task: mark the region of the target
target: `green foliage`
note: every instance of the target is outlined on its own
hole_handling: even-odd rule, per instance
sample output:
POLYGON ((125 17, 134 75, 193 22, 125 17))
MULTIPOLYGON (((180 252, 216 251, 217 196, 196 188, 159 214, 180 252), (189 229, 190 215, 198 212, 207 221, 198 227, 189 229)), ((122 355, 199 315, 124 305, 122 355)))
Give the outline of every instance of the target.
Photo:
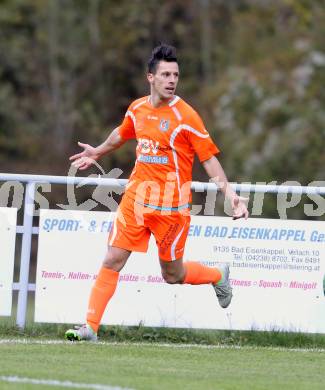
MULTIPOLYGON (((21 172, 21 166, 34 173, 66 174, 68 170, 68 156, 76 151, 76 140, 97 144, 105 138, 109 130, 119 124, 130 101, 149 92, 145 77, 146 61, 153 46, 159 41, 169 42, 177 46, 181 68, 181 79, 178 93, 191 103, 201 114, 222 152, 222 162, 231 180, 257 182, 296 180, 305 185, 323 178, 325 135, 325 116, 323 110, 325 102, 325 52, 324 43, 325 10, 323 1, 293 0, 267 2, 246 0, 217 2, 210 0, 192 1, 178 0, 159 3, 153 1, 73 0, 2 0, 0 18, 0 48, 2 55, 0 62, 0 159, 4 170, 21 172)), ((128 173, 134 160, 133 144, 128 144, 105 161, 107 171, 117 165, 128 173)), ((207 180, 200 171, 196 180, 207 180)))

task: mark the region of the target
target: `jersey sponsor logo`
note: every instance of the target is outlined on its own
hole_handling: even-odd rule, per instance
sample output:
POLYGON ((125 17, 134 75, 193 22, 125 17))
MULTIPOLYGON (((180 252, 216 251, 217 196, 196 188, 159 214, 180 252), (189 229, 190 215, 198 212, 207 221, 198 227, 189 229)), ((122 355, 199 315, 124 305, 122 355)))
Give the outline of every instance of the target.
POLYGON ((166 156, 158 156, 142 155, 143 154, 139 155, 138 160, 140 162, 152 164, 168 164, 168 157, 166 156))
POLYGON ((158 120, 158 117, 152 115, 148 115, 147 118, 149 120, 158 120))
POLYGON ((172 148, 168 145, 164 146, 158 146, 158 149, 164 152, 165 150, 165 152, 168 151, 172 150, 172 148))
POLYGON ((138 144, 137 148, 141 153, 148 154, 151 152, 156 155, 159 148, 159 142, 144 138, 138 138, 138 144))
POLYGON ((170 121, 166 119, 161 119, 159 127, 161 131, 165 132, 168 131, 170 123, 170 121))

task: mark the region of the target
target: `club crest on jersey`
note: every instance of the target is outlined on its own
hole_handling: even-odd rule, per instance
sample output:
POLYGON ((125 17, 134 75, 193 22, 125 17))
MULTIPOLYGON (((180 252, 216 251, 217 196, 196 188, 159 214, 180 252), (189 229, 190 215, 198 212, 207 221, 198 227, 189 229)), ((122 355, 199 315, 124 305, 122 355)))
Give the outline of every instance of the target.
POLYGON ((163 119, 161 119, 159 127, 161 131, 165 132, 168 131, 169 127, 169 120, 163 119))

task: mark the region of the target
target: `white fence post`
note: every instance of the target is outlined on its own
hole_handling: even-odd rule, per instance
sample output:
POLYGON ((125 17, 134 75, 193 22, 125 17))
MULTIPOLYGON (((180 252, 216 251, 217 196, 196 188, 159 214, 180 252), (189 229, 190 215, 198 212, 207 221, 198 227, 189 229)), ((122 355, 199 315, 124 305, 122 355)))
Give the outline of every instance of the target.
POLYGON ((24 328, 26 321, 27 304, 30 261, 31 252, 32 232, 33 222, 34 208, 35 182, 30 182, 26 184, 25 200, 24 205, 24 218, 23 227, 24 227, 22 239, 21 257, 20 266, 19 288, 18 299, 17 312, 16 325, 20 328, 24 328))

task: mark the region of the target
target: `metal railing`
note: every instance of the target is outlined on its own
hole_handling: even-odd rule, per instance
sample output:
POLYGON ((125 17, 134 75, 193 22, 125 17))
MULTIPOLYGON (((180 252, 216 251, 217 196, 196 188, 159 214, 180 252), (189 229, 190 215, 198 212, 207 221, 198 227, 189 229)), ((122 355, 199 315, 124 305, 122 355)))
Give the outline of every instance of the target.
MULTIPOLYGON (((33 227, 33 222, 35 198, 35 185, 47 183, 54 184, 76 185, 80 184, 85 185, 98 185, 121 189, 127 184, 127 179, 117 179, 97 177, 52 176, 42 175, 12 174, 0 174, 0 182, 17 182, 26 183, 24 203, 24 212, 23 225, 17 227, 15 233, 22 234, 22 242, 20 258, 20 262, 19 283, 13 283, 13 290, 18 291, 18 298, 16 323, 19 328, 25 328, 26 319, 28 291, 35 291, 36 285, 29 282, 29 274, 31 255, 32 234, 38 235, 39 231, 38 227, 33 227)), ((325 187, 309 186, 303 186, 255 184, 244 184, 232 183, 231 186, 236 192, 247 193, 253 192, 257 193, 296 194, 314 194, 325 195, 325 187)), ((196 182, 192 182, 191 189, 199 192, 210 191, 215 191, 219 189, 214 183, 196 182)))

